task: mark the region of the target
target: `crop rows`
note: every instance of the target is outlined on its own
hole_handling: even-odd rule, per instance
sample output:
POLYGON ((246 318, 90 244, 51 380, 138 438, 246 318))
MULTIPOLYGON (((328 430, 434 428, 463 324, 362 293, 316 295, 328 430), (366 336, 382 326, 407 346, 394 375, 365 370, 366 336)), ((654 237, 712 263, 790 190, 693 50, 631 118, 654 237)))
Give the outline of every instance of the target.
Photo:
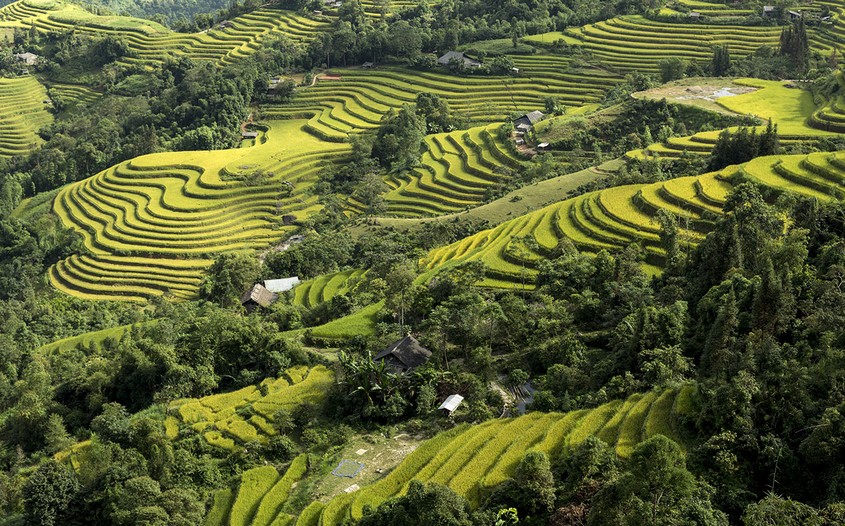
POLYGON ((75 107, 89 105, 96 101, 101 94, 85 86, 72 84, 68 84, 52 83, 49 89, 51 96, 61 99, 69 106, 75 107))
MULTIPOLYGON (((737 79, 732 82, 736 85, 755 88, 755 91, 735 96, 720 97, 717 101, 719 105, 737 114, 744 115, 753 115, 772 122, 778 126, 779 141, 784 145, 795 145, 801 142, 810 141, 837 133, 837 109, 841 109, 843 103, 836 99, 817 111, 811 91, 796 88, 791 82, 754 79, 737 79)), ((661 143, 652 144, 641 150, 635 150, 626 154, 628 158, 676 158, 686 155, 708 155, 715 145, 721 130, 701 132, 689 137, 673 137, 661 143)), ((762 133, 766 126, 757 126, 757 132, 762 133)))
POLYGON ((298 285, 294 290, 294 303, 309 308, 313 308, 322 303, 329 301, 335 296, 348 293, 355 284, 366 272, 362 269, 355 269, 322 275, 298 285))
POLYGON ((89 254, 69 257, 50 268, 51 283, 60 290, 85 298, 141 300, 151 296, 169 294, 178 299, 194 297, 202 274, 217 254, 228 251, 261 248, 278 241, 285 233, 279 219, 286 214, 306 214, 318 207, 316 197, 308 193, 324 161, 338 158, 348 147, 341 144, 321 142, 301 130, 302 122, 289 121, 271 126, 267 142, 253 148, 218 151, 166 153, 143 156, 114 166, 92 177, 63 188, 54 200, 54 210, 64 223, 82 235, 89 254), (286 138, 285 146, 281 148, 275 133, 286 138), (265 176, 250 182, 244 180, 257 173, 265 176))
POLYGON ((353 493, 339 496, 324 504, 313 504, 305 509, 295 524, 305 526, 318 525, 327 526, 341 524, 344 520, 361 518, 365 506, 376 507, 387 499, 402 495, 407 491, 411 481, 436 482, 447 486, 468 499, 473 506, 478 506, 487 492, 513 475, 517 465, 527 452, 541 451, 551 456, 557 456, 567 449, 575 447, 592 435, 602 438, 622 456, 628 456, 636 444, 658 433, 677 439, 675 398, 694 387, 686 386, 680 390, 674 389, 635 395, 626 402, 612 402, 591 410, 583 410, 565 414, 535 412, 518 418, 493 420, 474 426, 458 426, 425 442, 404 459, 395 469, 376 482, 353 493))
POLYGON ((537 262, 547 255, 566 238, 584 253, 596 253, 602 250, 617 251, 633 243, 639 243, 646 252, 647 269, 655 273, 666 257, 660 242, 661 229, 656 219, 657 212, 662 209, 671 212, 678 220, 680 237, 683 244, 693 245, 699 242, 718 216, 735 179, 748 180, 782 191, 789 191, 823 200, 845 197, 845 153, 820 153, 805 155, 760 157, 740 166, 729 167, 719 172, 644 185, 621 186, 593 192, 560 202, 517 218, 444 247, 434 249, 422 261, 423 266, 434 272, 458 263, 475 260, 485 263, 487 276, 480 284, 484 286, 507 288, 529 287, 536 275, 537 262))
POLYGON ((126 42, 133 53, 132 57, 125 58, 124 62, 146 62, 163 60, 168 57, 187 56, 196 60, 209 60, 227 63, 251 54, 260 48, 263 42, 278 36, 284 36, 295 42, 306 42, 329 27, 327 22, 303 17, 292 12, 265 7, 238 17, 228 22, 226 27, 216 27, 200 33, 190 34, 175 33, 156 23, 136 18, 94 15, 75 5, 59 1, 29 0, 20 0, 0 10, 0 19, 7 25, 18 27, 34 27, 41 32, 63 32, 72 30, 97 36, 118 35, 126 42))
POLYGON ((710 225, 710 217, 724 200, 730 185, 711 174, 699 177, 689 177, 647 185, 622 186, 590 193, 560 202, 520 217, 447 246, 433 250, 422 262, 426 268, 435 269, 458 262, 480 260, 487 266, 487 278, 480 284, 495 287, 529 287, 534 280, 537 263, 551 252, 563 239, 567 239, 585 253, 595 253, 604 250, 616 251, 633 243, 640 243, 646 252, 649 265, 653 268, 662 264, 665 254, 660 242, 660 227, 654 216, 658 209, 666 209, 676 214, 681 225, 681 236, 691 244, 699 240, 710 225))
POLYGON ((388 214, 398 216, 438 215, 450 213, 480 204, 488 188, 506 182, 507 169, 519 168, 522 164, 498 138, 496 131, 499 125, 495 124, 463 130, 426 136, 425 142, 426 150, 422 156, 420 165, 407 173, 389 176, 386 181, 391 188, 384 196, 388 214))
MULTIPOLYGON (((714 18, 746 16, 753 14, 753 10, 740 8, 724 3, 714 3, 697 0, 677 0, 677 3, 686 8, 691 12, 696 12, 704 16, 714 18)), ((664 14, 663 9, 660 14, 664 14)))
POLYGON ((406 104, 412 104, 420 92, 435 93, 447 101, 451 109, 461 115, 480 122, 500 122, 512 114, 542 109, 546 98, 552 95, 570 107, 600 100, 604 92, 619 81, 617 77, 595 70, 568 70, 567 60, 557 57, 547 56, 542 59, 517 57, 516 62, 524 68, 519 77, 503 77, 483 76, 461 78, 459 83, 454 76, 439 72, 423 72, 406 68, 384 67, 372 70, 358 69, 337 69, 311 87, 299 90, 291 103, 266 109, 267 114, 272 117, 309 117, 308 129, 323 140, 343 141, 353 132, 377 128, 385 114, 406 104))
MULTIPOLYGON (((751 26, 676 22, 672 23, 648 19, 638 15, 626 15, 576 28, 570 28, 561 33, 551 33, 527 37, 528 41, 542 45, 547 45, 561 39, 567 44, 580 46, 591 52, 596 59, 620 72, 638 71, 656 73, 661 60, 675 57, 704 65, 711 59, 714 46, 728 45, 732 55, 737 58, 746 57, 762 46, 778 49, 781 28, 774 26, 751 26)), ((833 23, 810 28, 810 48, 828 55, 845 44, 845 8, 838 2, 827 0, 818 4, 829 7, 833 15, 833 23)), ((751 12, 723 7, 728 6, 704 2, 684 1, 690 9, 714 18, 744 16, 751 12)), ((671 10, 664 9, 661 14, 679 14, 671 10)))
POLYGON ((293 485, 303 478, 307 471, 307 455, 298 455, 282 475, 274 466, 264 466, 251 469, 242 474, 237 489, 227 488, 219 491, 215 494, 212 506, 202 526, 281 526, 291 524, 295 517, 282 512, 282 508, 289 496, 293 485))
POLYGON ((0 158, 7 158, 20 155, 25 155, 34 148, 42 141, 37 133, 40 128, 52 122, 53 118, 48 109, 49 100, 46 89, 32 76, 17 78, 0 78, 0 158))
POLYGON ((842 47, 845 43, 845 7, 840 1, 834 0, 821 0, 813 3, 819 8, 826 7, 829 9, 831 17, 830 23, 825 23, 813 28, 811 33, 813 48, 829 56, 835 49, 837 54, 841 54, 842 47))
MULTIPOLYGON (((703 63, 711 59, 713 47, 726 44, 734 56, 743 57, 753 52, 761 46, 768 45, 777 48, 779 42, 780 28, 676 23, 669 23, 650 20, 641 16, 631 15, 614 18, 577 28, 567 29, 560 37, 570 44, 581 46, 592 53, 596 59, 619 71, 626 72, 630 71, 657 72, 659 62, 668 58, 678 57, 690 61, 703 63)), ((533 42, 543 43, 544 38, 541 34, 527 39, 533 42)))
POLYGON ((281 377, 264 379, 259 386, 249 386, 236 391, 208 396, 203 398, 176 400, 169 405, 165 425, 168 436, 174 439, 180 435, 180 428, 185 427, 202 434, 210 444, 227 449, 236 450, 251 442, 264 442, 276 433, 273 423, 279 410, 290 410, 303 403, 317 403, 323 400, 333 380, 333 374, 322 365, 309 369, 303 366, 290 369, 281 377))
POLYGON ((838 88, 831 100, 813 113, 809 120, 809 124, 814 127, 823 130, 836 133, 845 133, 845 77, 840 73, 837 74, 838 88))

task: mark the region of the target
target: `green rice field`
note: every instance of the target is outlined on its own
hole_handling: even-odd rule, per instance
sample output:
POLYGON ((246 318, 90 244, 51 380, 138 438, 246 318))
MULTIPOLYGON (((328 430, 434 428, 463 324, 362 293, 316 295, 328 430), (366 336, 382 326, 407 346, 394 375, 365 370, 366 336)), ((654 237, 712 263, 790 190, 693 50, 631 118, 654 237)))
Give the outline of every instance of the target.
POLYGON ((236 391, 212 395, 197 399, 179 399, 169 404, 165 421, 166 434, 172 439, 176 439, 185 431, 201 433, 209 444, 229 450, 238 450, 252 442, 266 442, 268 438, 277 435, 273 423, 279 410, 290 410, 303 403, 319 403, 324 399, 333 381, 333 374, 322 365, 309 369, 303 366, 288 369, 282 377, 265 379, 260 385, 246 387, 236 391), (251 413, 249 417, 241 416, 244 411, 251 413))
POLYGON ((265 466, 251 469, 242 473, 236 489, 228 488, 220 490, 215 494, 212 505, 202 526, 279 526, 292 524, 295 517, 281 511, 290 494, 292 487, 305 476, 308 468, 307 455, 300 455, 293 460, 283 473, 272 466, 265 466))

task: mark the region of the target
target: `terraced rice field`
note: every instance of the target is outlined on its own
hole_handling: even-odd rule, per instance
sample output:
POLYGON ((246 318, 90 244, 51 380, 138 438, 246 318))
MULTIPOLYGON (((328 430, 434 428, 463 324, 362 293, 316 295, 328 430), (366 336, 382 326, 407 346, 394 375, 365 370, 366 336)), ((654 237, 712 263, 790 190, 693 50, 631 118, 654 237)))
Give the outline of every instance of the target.
POLYGON ((591 436, 597 436, 613 447, 620 456, 627 457, 638 443, 656 434, 663 434, 678 441, 675 419, 684 408, 675 401, 688 397, 694 386, 635 395, 625 401, 614 401, 594 409, 577 411, 565 414, 535 412, 518 418, 493 420, 474 426, 458 426, 424 442, 383 478, 352 493, 335 497, 326 503, 316 502, 307 507, 297 518, 295 524, 301 526, 328 526, 341 524, 344 520, 361 518, 366 504, 375 507, 389 498, 404 495, 411 481, 436 482, 447 486, 468 499, 473 506, 478 506, 487 491, 511 477, 519 462, 530 451, 541 451, 553 457, 578 445, 591 436))
MULTIPOLYGON (((42 346, 37 349, 36 353, 41 356, 45 356, 53 354, 60 354, 81 347, 89 348, 93 347, 98 348, 108 341, 117 342, 127 333, 132 329, 133 325, 124 325, 98 331, 90 332, 62 339, 42 346)), ((154 321, 146 324, 152 324, 157 323, 154 321)))
POLYGON ((290 410, 303 403, 319 403, 324 399, 333 381, 333 373, 323 366, 311 368, 301 366, 288 369, 282 377, 265 379, 259 386, 250 386, 236 391, 213 395, 198 399, 184 399, 173 401, 168 407, 168 415, 165 420, 165 431, 172 440, 178 438, 182 429, 189 428, 195 432, 202 433, 207 442, 215 446, 231 450, 237 450, 252 442, 266 442, 268 438, 277 435, 273 425, 277 412, 281 410, 290 410), (252 415, 246 418, 241 415, 244 411, 252 415))
POLYGON ((49 124, 53 121, 52 114, 48 112, 49 100, 46 89, 32 76, 16 78, 0 78, 0 157, 5 158, 26 154, 43 141, 36 134, 40 128, 49 124))
POLYGON ((731 187, 714 173, 699 177, 689 177, 648 185, 623 186, 590 193, 560 202, 510 221, 450 245, 433 250, 422 262, 423 267, 434 270, 460 262, 480 260, 487 266, 487 277, 480 284, 484 286, 511 288, 532 288, 538 262, 547 256, 564 239, 568 239, 584 253, 596 253, 602 250, 617 251, 633 243, 640 243, 646 251, 649 271, 656 272, 666 256, 660 244, 660 228, 655 218, 656 211, 664 207, 678 215, 682 226, 681 235, 689 243, 697 243, 711 225, 711 217, 718 212, 731 187))
MULTIPOLYGON (((756 88, 756 91, 740 95, 721 97, 715 103, 733 112, 742 115, 754 115, 760 118, 777 124, 780 140, 783 145, 793 144, 835 134, 837 130, 824 124, 832 117, 824 117, 832 111, 830 105, 817 111, 812 92, 798 88, 788 82, 763 80, 746 78, 734 80, 734 84, 756 88)), ((644 149, 631 151, 625 155, 630 159, 661 158, 677 158, 686 154, 697 155, 709 155, 717 140, 721 130, 700 133, 687 137, 673 137, 662 143, 655 143, 644 149)), ((763 132, 766 126, 759 126, 757 132, 763 132)))
POLYGON ((335 296, 345 294, 349 292, 351 288, 366 272, 362 269, 353 269, 319 276, 313 279, 300 284, 293 290, 294 298, 294 303, 309 308, 313 308, 322 303, 329 301, 335 296))
MULTIPOLYGON (((696 12, 703 16, 717 19, 728 17, 745 17, 751 15, 754 11, 751 9, 743 9, 724 3, 714 3, 696 0, 677 0, 677 4, 689 12, 696 12)), ((673 14, 683 16, 688 16, 687 13, 681 12, 666 8, 660 10, 660 14, 673 14)))
POLYGON ((290 494, 292 487, 305 476, 308 467, 306 455, 300 455, 293 460, 285 472, 281 474, 274 466, 265 466, 251 469, 243 473, 236 489, 228 488, 219 491, 215 494, 213 504, 202 526, 280 526, 292 524, 296 517, 281 512, 283 507, 290 494))
POLYGON ((549 55, 541 57, 513 58, 523 68, 520 77, 462 77, 458 83, 455 76, 437 72, 425 72, 399 67, 383 67, 371 70, 363 69, 335 69, 312 87, 299 90, 291 103, 265 109, 270 118, 309 118, 307 129, 322 139, 330 141, 344 141, 351 133, 378 127, 384 115, 407 104, 412 104, 420 92, 433 92, 445 99, 453 111, 474 121, 488 123, 505 121, 511 114, 542 109, 546 97, 552 96, 569 106, 577 106, 600 100, 606 90, 619 82, 620 78, 598 70, 584 70, 570 69, 566 59, 549 55))
POLYGON ((189 34, 176 33, 155 22, 130 17, 102 16, 95 15, 75 5, 58 0, 20 0, 0 9, 0 27, 35 28, 42 32, 55 32, 74 31, 95 36, 118 35, 128 44, 134 55, 122 60, 128 63, 158 61, 171 57, 187 56, 195 60, 207 60, 228 63, 253 53, 261 47, 262 43, 275 36, 284 36, 295 42, 306 42, 328 28, 328 21, 307 18, 287 11, 265 7, 231 20, 226 27, 217 27, 201 33, 189 34))
POLYGON ((80 85, 53 83, 49 88, 49 92, 52 98, 58 98, 64 101, 68 106, 73 107, 86 106, 91 104, 96 101, 101 94, 85 86, 80 85))
POLYGON ((813 3, 816 8, 827 7, 830 11, 832 18, 830 23, 822 24, 818 27, 813 29, 812 34, 813 47, 827 56, 835 49, 841 57, 842 46, 845 42, 845 6, 841 1, 835 0, 821 0, 813 3))
POLYGON ((626 15, 576 28, 571 28, 558 35, 535 35, 526 37, 527 41, 540 44, 553 42, 559 38, 571 45, 578 45, 591 52, 597 60, 610 67, 621 72, 637 71, 654 73, 658 71, 659 62, 668 58, 678 57, 689 61, 704 63, 712 59, 713 47, 727 44, 736 58, 747 56, 763 45, 767 45, 777 48, 781 29, 777 27, 714 25, 656 22, 637 15, 626 15))
POLYGON ((845 133, 845 78, 840 72, 837 76, 839 88, 837 93, 824 105, 813 113, 809 118, 808 123, 815 128, 835 133, 845 133))
POLYGON ((318 209, 317 197, 307 192, 316 179, 322 162, 341 159, 348 149, 346 144, 322 142, 302 130, 304 122, 292 120, 270 124, 267 142, 251 148, 217 151, 166 153, 143 156, 112 167, 95 176, 63 188, 54 201, 53 209, 66 225, 82 234, 88 254, 71 256, 50 268, 50 282, 60 290, 79 297, 94 299, 117 299, 142 301, 151 296, 169 294, 177 299, 194 297, 203 271, 217 254, 233 250, 260 249, 280 240, 291 227, 281 227, 281 216, 289 213, 303 217, 318 209), (244 177, 257 172, 267 177, 257 183, 245 183, 244 177))
POLYGON ((563 239, 569 240, 584 253, 596 253, 602 250, 617 251, 633 243, 640 243, 646 253, 646 270, 657 273, 665 258, 665 253, 659 242, 660 228, 655 218, 657 211, 665 208, 678 218, 682 241, 693 246, 702 239, 720 213, 731 187, 729 180, 748 180, 782 191, 788 191, 823 200, 845 197, 845 152, 833 153, 820 152, 807 155, 761 157, 743 165, 729 167, 719 172, 644 185, 621 186, 582 195, 525 215, 447 246, 434 249, 421 262, 422 266, 431 270, 429 277, 441 269, 458 263, 475 260, 483 262, 487 268, 487 276, 479 285, 504 288, 530 288, 536 274, 537 262, 548 255, 563 239))
POLYGON ((425 151, 422 156, 420 165, 407 173, 390 175, 385 180, 392 189, 383 196, 387 206, 387 214, 394 216, 415 217, 423 215, 442 215, 478 205, 482 202, 487 189, 507 181, 509 170, 518 169, 524 165, 498 137, 497 131, 501 124, 493 124, 459 131, 430 135, 425 138, 425 151))

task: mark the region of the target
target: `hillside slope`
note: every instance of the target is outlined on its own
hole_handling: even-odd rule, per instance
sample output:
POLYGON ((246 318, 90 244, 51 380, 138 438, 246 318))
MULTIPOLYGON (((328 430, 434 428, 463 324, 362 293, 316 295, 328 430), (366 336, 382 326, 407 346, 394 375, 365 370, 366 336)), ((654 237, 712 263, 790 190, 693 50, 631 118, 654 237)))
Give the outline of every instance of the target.
MULTIPOLYGON (((273 524, 295 524, 299 526, 333 526, 361 517, 365 506, 376 507, 387 499, 405 494, 411 481, 436 482, 447 486, 477 506, 490 490, 513 475, 519 461, 529 452, 540 451, 555 457, 580 444, 590 436, 596 436, 614 448, 621 457, 628 457, 638 443, 657 434, 680 440, 679 416, 687 412, 694 386, 688 386, 633 395, 626 400, 609 402, 599 407, 562 414, 534 412, 517 418, 492 420, 474 426, 460 425, 426 440, 397 466, 374 483, 331 498, 326 501, 316 500, 294 516, 290 507, 277 497, 278 473, 272 468, 262 467, 245 473, 237 490, 225 489, 218 493, 205 522, 208 526, 236 524, 265 524, 267 520, 259 511, 270 507, 278 510, 273 524), (255 479, 265 480, 260 489, 246 490, 256 488, 255 479)), ((298 458, 289 469, 302 478, 298 458)))

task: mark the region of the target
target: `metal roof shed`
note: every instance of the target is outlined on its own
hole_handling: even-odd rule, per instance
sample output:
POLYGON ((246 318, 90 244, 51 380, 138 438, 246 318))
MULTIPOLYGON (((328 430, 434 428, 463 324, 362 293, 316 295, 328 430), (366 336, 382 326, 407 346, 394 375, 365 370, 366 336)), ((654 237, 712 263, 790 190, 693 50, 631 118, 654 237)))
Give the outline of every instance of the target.
POLYGON ((461 395, 453 394, 446 398, 446 399, 438 408, 438 410, 444 410, 451 414, 453 412, 454 412, 464 399, 461 395))
POLYGON ((294 276, 292 277, 279 279, 265 280, 264 283, 264 287, 270 291, 276 293, 286 292, 292 289, 301 282, 299 276, 294 276))

